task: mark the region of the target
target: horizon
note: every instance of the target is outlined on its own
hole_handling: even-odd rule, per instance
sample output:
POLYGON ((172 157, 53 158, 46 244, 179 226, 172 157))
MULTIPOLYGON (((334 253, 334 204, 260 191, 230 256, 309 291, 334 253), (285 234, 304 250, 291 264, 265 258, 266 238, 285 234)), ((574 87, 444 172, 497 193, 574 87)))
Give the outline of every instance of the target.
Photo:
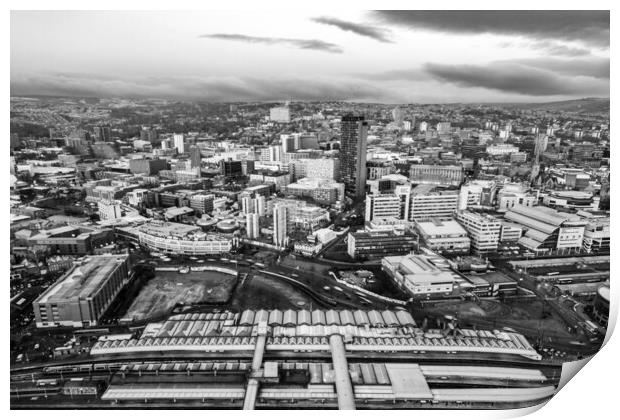
POLYGON ((354 11, 331 13, 281 11, 276 15, 268 11, 11 11, 11 96, 118 97, 217 102, 333 101, 395 104, 418 103, 542 103, 610 95, 609 11, 354 11))

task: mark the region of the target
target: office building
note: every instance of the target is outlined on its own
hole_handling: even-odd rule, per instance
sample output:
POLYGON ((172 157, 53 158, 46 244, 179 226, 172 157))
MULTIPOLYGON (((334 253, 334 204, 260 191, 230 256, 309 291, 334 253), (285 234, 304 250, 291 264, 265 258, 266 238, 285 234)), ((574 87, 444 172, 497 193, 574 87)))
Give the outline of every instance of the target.
POLYGON ((95 126, 94 129, 94 137, 96 142, 110 142, 111 140, 111 131, 109 126, 95 126))
POLYGON ((190 149, 190 167, 193 168, 200 168, 201 166, 202 158, 200 150, 201 149, 197 146, 191 146, 190 149))
POLYGON ((426 247, 435 252, 443 254, 465 254, 469 253, 471 241, 465 229, 457 222, 451 218, 449 219, 428 219, 424 221, 419 221, 415 223, 421 241, 426 247))
POLYGON ((189 202, 189 207, 194 210, 202 214, 208 213, 212 212, 214 208, 214 204, 215 196, 212 194, 195 194, 190 197, 189 202))
POLYGON ((587 223, 585 227, 583 239, 583 249, 585 252, 592 253, 610 252, 610 217, 596 217, 587 219, 587 223))
POLYGON ((120 202, 114 201, 101 201, 97 203, 98 207, 98 213, 101 220, 113 220, 122 217, 122 214, 120 202))
POLYGON ((408 232, 401 234, 392 231, 382 232, 371 232, 360 231, 348 233, 347 241, 348 253, 351 258, 360 259, 377 259, 392 255, 407 254, 418 248, 418 238, 415 234, 408 232))
POLYGON ((481 213, 476 213, 469 211, 462 211, 457 214, 457 219, 465 228, 471 239, 472 251, 478 254, 483 254, 497 251, 499 241, 502 227, 502 224, 500 220, 490 215, 481 213))
POLYGON ((182 134, 174 134, 173 136, 174 146, 177 150, 177 153, 181 154, 185 153, 185 142, 184 135, 182 134))
POLYGON ((468 208, 484 206, 489 208, 493 204, 496 192, 496 185, 495 181, 473 180, 460 187, 458 210, 465 210, 468 208))
POLYGON ((47 327, 69 326, 74 327, 95 326, 117 295, 129 281, 130 265, 128 255, 105 255, 101 256, 90 256, 74 266, 33 302, 35 321, 38 328, 47 327))
POLYGON ((360 198, 364 196, 366 183, 366 151, 368 125, 363 116, 357 116, 349 114, 342 117, 341 124, 341 144, 340 149, 341 171, 342 180, 345 185, 345 189, 346 193, 354 198, 360 198))
POLYGON ((374 195, 368 194, 366 197, 365 221, 372 221, 376 219, 383 219, 388 218, 403 219, 401 208, 401 202, 400 197, 394 194, 382 194, 374 195))
POLYGON ((459 197, 459 190, 439 190, 429 185, 419 185, 411 190, 411 197, 409 215, 409 221, 419 221, 432 218, 439 218, 452 217, 458 207, 459 197))
POLYGON ((336 182, 330 179, 312 178, 303 178, 295 182, 286 186, 286 194, 301 197, 309 197, 319 204, 330 205, 335 203, 344 199, 344 184, 336 182))
POLYGON ((226 177, 234 177, 243 175, 243 168, 242 161, 229 159, 227 160, 222 160, 219 162, 220 174, 226 177))
POLYGON ((513 145, 509 144, 496 144, 487 146, 486 151, 487 154, 492 157, 500 157, 510 155, 519 152, 519 148, 513 145))
POLYGON ((168 165, 166 160, 160 159, 132 159, 129 163, 130 171, 134 174, 157 175, 159 171, 168 169, 168 165))
POLYGON ((409 179, 414 184, 425 184, 443 186, 460 186, 463 180, 463 170, 462 166, 446 165, 435 165, 415 164, 411 166, 409 173, 409 179))
POLYGON ((500 238, 500 242, 505 243, 509 243, 507 242, 513 243, 518 241, 521 237, 523 233, 523 229, 522 226, 515 223, 512 223, 502 219, 501 223, 500 238))

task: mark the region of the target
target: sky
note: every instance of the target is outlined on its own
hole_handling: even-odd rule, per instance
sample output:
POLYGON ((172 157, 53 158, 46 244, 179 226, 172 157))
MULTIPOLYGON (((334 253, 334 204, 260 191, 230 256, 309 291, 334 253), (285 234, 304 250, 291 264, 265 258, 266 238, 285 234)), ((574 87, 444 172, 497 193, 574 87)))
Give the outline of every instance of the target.
POLYGON ((340 11, 327 13, 262 10, 231 11, 11 11, 11 96, 41 95, 156 98, 219 102, 228 101, 303 101, 337 100, 391 103, 513 102, 541 102, 588 97, 609 97, 609 11, 340 11))

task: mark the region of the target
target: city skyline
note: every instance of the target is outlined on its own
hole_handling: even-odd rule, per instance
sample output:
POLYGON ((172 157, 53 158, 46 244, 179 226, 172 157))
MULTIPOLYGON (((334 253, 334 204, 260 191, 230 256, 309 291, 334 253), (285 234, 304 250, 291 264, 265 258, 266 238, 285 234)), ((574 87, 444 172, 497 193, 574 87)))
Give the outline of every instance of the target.
POLYGON ((512 11, 460 12, 439 11, 319 13, 222 12, 160 12, 156 11, 136 12, 35 12, 13 11, 11 15, 11 95, 16 96, 38 95, 155 98, 210 101, 300 101, 333 100, 394 103, 510 102, 542 102, 587 97, 609 97, 609 11, 512 11))

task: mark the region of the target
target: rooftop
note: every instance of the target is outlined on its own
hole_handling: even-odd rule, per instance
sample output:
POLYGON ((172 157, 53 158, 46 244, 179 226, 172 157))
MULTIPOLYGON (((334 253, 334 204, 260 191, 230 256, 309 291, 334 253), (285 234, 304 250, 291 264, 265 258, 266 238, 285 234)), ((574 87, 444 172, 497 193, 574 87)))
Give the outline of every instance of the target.
POLYGON ((127 256, 123 255, 107 255, 103 256, 93 256, 89 257, 80 265, 76 265, 72 268, 37 300, 38 303, 46 303, 65 302, 69 300, 80 299, 86 299, 90 297, 100 288, 111 273, 120 265, 127 260, 127 256))
POLYGON ((466 231, 455 219, 445 220, 431 219, 433 220, 418 222, 417 224, 419 232, 426 236, 468 236, 466 231))

